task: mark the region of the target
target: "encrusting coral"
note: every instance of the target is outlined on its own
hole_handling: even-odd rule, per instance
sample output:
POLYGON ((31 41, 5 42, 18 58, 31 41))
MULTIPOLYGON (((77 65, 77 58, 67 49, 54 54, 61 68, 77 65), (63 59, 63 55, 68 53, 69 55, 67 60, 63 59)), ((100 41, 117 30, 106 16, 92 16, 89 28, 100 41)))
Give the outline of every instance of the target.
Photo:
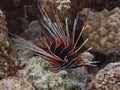
POLYGON ((67 9, 71 8, 70 7, 70 5, 71 1, 69 0, 56 0, 54 1, 58 4, 57 8, 61 11, 67 9))
POLYGON ((8 40, 8 36, 7 32, 8 34, 7 30, 5 16, 4 16, 2 11, 0 9, 0 77, 4 77, 5 75, 9 75, 10 74, 11 75, 15 73, 16 73, 18 67, 15 65, 16 60, 17 56, 17 54, 12 47, 9 41, 8 40))
POLYGON ((0 82, 0 90, 35 90, 35 89, 28 81, 23 78, 15 77, 9 77, 2 79, 0 82))
POLYGON ((71 6, 70 7, 71 1, 69 0, 55 0, 56 4, 57 4, 57 8, 59 12, 59 17, 60 15, 61 19, 65 19, 65 18, 70 16, 70 12, 71 6))
MULTIPOLYGON (((17 72, 17 76, 27 78, 25 79, 30 80, 34 83, 33 84, 37 89, 38 90, 50 90, 48 89, 53 90, 70 90, 76 88, 78 88, 75 90, 77 90, 81 89, 86 88, 88 75, 88 72, 85 67, 78 68, 69 70, 66 71, 66 70, 59 71, 58 73, 54 73, 50 71, 48 66, 41 57, 37 56, 36 58, 35 56, 29 59, 30 51, 28 50, 22 50, 18 49, 20 57, 21 63, 21 64, 25 64, 27 66, 24 69, 20 70, 17 72)), ((94 57, 90 53, 86 52, 81 55, 83 59, 87 61, 87 60, 91 61, 94 57)), ((16 48, 18 48, 17 46, 16 48)))
POLYGON ((49 16, 50 16, 51 20, 54 20, 54 14, 53 16, 54 12, 53 14, 54 8, 59 14, 59 16, 62 21, 64 21, 66 17, 69 17, 70 16, 70 12, 71 6, 70 7, 71 1, 69 0, 43 0, 42 3, 42 5, 46 11, 49 16))
POLYGON ((89 85, 88 90, 119 90, 120 88, 120 62, 114 62, 116 63, 111 63, 106 66, 105 68, 100 71, 99 71, 95 77, 95 78, 89 85))
POLYGON ((106 54, 111 51, 117 50, 120 51, 120 8, 116 7, 118 8, 112 9, 114 10, 109 11, 105 9, 103 11, 99 12, 94 12, 90 10, 88 10, 87 14, 86 12, 87 17, 85 21, 84 22, 85 27, 86 27, 84 31, 82 36, 83 36, 84 40, 85 38, 89 38, 89 39, 85 46, 88 48, 89 47, 93 47, 93 51, 96 51, 106 54))

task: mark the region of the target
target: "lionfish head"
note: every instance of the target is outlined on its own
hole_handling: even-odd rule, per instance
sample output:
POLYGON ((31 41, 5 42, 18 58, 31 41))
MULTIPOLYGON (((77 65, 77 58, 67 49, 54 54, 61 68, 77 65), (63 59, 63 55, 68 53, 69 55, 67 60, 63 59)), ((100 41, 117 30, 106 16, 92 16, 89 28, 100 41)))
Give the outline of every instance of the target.
POLYGON ((82 50, 81 52, 81 49, 88 40, 87 38, 83 43, 79 45, 78 41, 79 41, 81 36, 84 29, 84 26, 83 28, 79 33, 77 37, 77 39, 75 39, 76 33, 76 28, 78 17, 74 20, 74 23, 72 33, 70 33, 68 25, 68 21, 67 19, 65 20, 66 26, 65 24, 65 29, 63 29, 62 25, 57 15, 55 13, 55 16, 56 22, 54 23, 51 21, 44 9, 39 7, 40 10, 44 19, 44 20, 39 19, 40 22, 39 22, 43 29, 42 31, 44 35, 44 38, 40 38, 40 43, 42 43, 42 47, 43 46, 46 48, 41 47, 37 47, 37 46, 21 38, 17 37, 20 40, 16 40, 19 41, 25 49, 26 48, 27 48, 33 51, 38 54, 49 64, 50 70, 54 71, 52 72, 57 72, 64 69, 69 69, 78 67, 83 66, 94 66, 94 64, 92 64, 96 62, 94 62, 86 61, 82 60, 81 55, 83 53, 91 49, 92 48, 90 48, 86 50, 82 50))

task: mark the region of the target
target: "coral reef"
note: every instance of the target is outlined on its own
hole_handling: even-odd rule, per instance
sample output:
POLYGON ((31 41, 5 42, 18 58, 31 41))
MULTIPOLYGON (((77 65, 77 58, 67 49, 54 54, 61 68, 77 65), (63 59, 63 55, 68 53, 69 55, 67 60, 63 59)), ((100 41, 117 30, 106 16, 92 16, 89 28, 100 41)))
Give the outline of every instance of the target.
MULTIPOLYGON (((120 0, 0 0, 0 59, 0 90, 59 90, 119 90, 120 86, 120 45, 120 0), (94 65, 96 61, 101 61, 97 65, 99 66, 94 67, 84 66, 72 68, 68 68, 71 64, 71 66, 75 65, 71 60, 72 60, 70 56, 70 62, 61 64, 58 64, 62 62, 54 63, 59 59, 55 59, 56 61, 53 61, 53 57, 50 62, 57 66, 65 67, 67 68, 61 69, 58 73, 54 73, 50 71, 49 64, 45 63, 46 59, 42 59, 42 58, 31 51, 25 49, 17 46, 15 42, 11 46, 8 36, 8 31, 16 34, 21 36, 29 41, 32 41, 35 45, 40 46, 46 50, 45 46, 40 41, 40 37, 46 43, 45 35, 50 38, 48 34, 43 35, 41 31, 44 29, 38 22, 38 14, 40 15, 40 19, 44 19, 45 13, 43 16, 37 8, 38 4, 45 9, 46 13, 47 13, 51 20, 47 22, 43 23, 45 26, 49 22, 48 28, 51 30, 50 26, 60 21, 55 20, 55 15, 59 17, 61 22, 61 26, 63 26, 63 29, 67 28, 68 23, 70 36, 74 25, 76 26, 75 37, 75 41, 77 37, 82 28, 83 23, 84 21, 84 28, 82 38, 79 39, 77 46, 80 44, 87 38, 90 40, 85 44, 86 46, 81 49, 81 51, 92 46, 91 54, 88 52, 80 52, 80 57, 77 58, 75 63, 80 59, 82 61, 79 63, 83 63, 82 60, 89 62, 94 65), (79 18, 75 20, 76 14, 83 9, 80 13, 80 18, 79 18), (99 70, 105 66, 106 67, 100 71, 99 70), (73 24, 74 20, 78 23, 73 24), (64 18, 67 17, 68 21, 64 18), (50 25, 51 21, 54 22, 50 25), (116 63, 110 63, 114 61, 116 63), (106 65, 108 63, 112 64, 106 65), (66 26, 65 23, 65 19, 66 21, 66 26)), ((60 52, 62 47, 64 52, 63 55, 59 55, 61 59, 64 54, 69 51, 63 49, 64 45, 62 43, 57 45, 61 48, 54 49, 55 42, 49 46, 53 46, 50 50, 54 52, 56 49, 55 54, 56 56, 60 52)), ((25 46, 22 44, 23 48, 25 46)), ((53 40, 49 41, 53 42, 53 40)), ((67 32, 64 33, 67 34, 67 32)), ((37 49, 39 52, 38 48, 37 49)))
POLYGON ((70 19, 73 18, 72 20, 71 21, 75 19, 73 17, 75 16, 77 12, 81 10, 82 8, 89 7, 94 9, 97 10, 101 11, 102 10, 105 8, 109 9, 110 10, 118 6, 120 7, 120 3, 119 0, 89 0, 9 0, 10 1, 6 0, 0 0, 0 8, 4 11, 7 18, 7 23, 8 29, 10 32, 18 34, 18 35, 24 31, 24 28, 23 30, 22 26, 24 23, 21 19, 23 18, 29 21, 35 20, 36 18, 36 14, 38 14, 37 10, 35 9, 28 8, 27 11, 27 18, 25 18, 24 14, 26 14, 25 12, 25 8, 26 6, 30 7, 29 6, 34 8, 35 5, 39 3, 37 2, 39 1, 40 5, 45 7, 47 9, 47 13, 49 13, 50 17, 53 17, 53 11, 52 7, 54 3, 56 6, 57 7, 61 7, 65 9, 61 10, 58 10, 60 14, 60 17, 63 21, 66 16, 70 17, 70 19), (63 13, 64 12, 66 13, 63 13))
POLYGON ((42 3, 41 7, 42 6, 43 6, 47 13, 50 17, 53 22, 55 20, 54 15, 54 11, 57 11, 58 14, 62 22, 63 21, 64 21, 66 17, 70 17, 70 15, 71 11, 70 13, 71 5, 70 7, 71 1, 69 0, 43 0, 42 3))
POLYGON ((83 51, 83 47, 85 43, 86 43, 88 39, 80 43, 79 42, 79 41, 81 38, 82 33, 84 29, 83 29, 77 33, 75 32, 77 32, 76 25, 77 27, 78 15, 74 21, 72 32, 71 34, 70 32, 67 19, 66 18, 65 26, 67 27, 63 28, 59 18, 56 14, 55 17, 56 23, 54 23, 52 22, 47 14, 43 8, 39 7, 38 7, 43 18, 42 20, 39 15, 39 23, 42 28, 41 31, 44 36, 45 37, 38 38, 40 43, 43 45, 39 47, 32 43, 18 36, 13 35, 13 40, 18 43, 19 46, 23 48, 28 49, 32 51, 38 55, 40 55, 49 65, 50 70, 54 72, 59 72, 61 70, 74 68, 84 66, 95 66, 94 64, 98 62, 94 61, 91 61, 82 59, 81 56, 84 53, 92 49, 91 48, 91 47, 85 50, 85 48, 83 51), (78 33, 78 37, 77 35, 78 33))
MULTIPOLYGON (((66 71, 66 70, 59 71, 58 73, 54 73, 50 71, 47 63, 45 63, 43 59, 40 59, 42 58, 38 56, 36 57, 32 57, 31 59, 30 55, 31 56, 29 52, 30 51, 22 50, 23 51, 19 50, 18 49, 20 56, 21 64, 25 64, 27 66, 22 70, 20 70, 17 72, 17 76, 27 78, 25 79, 32 80, 33 84, 37 89, 38 90, 50 90, 48 89, 55 90, 69 90, 74 89, 79 90, 80 88, 84 90, 84 88, 86 88, 87 83, 88 73, 85 67, 78 68, 69 70, 66 71)), ((86 60, 91 60, 95 57, 89 53, 87 52, 83 54, 82 53, 82 58, 86 60)))
POLYGON ((57 9, 61 11, 66 10, 70 8, 70 5, 71 1, 69 0, 56 0, 57 5, 58 4, 57 8, 59 8, 57 9))
POLYGON ((17 55, 16 51, 12 48, 11 44, 8 40, 8 37, 6 23, 5 16, 4 16, 2 11, 0 9, 0 78, 1 78, 7 75, 11 75, 15 73, 16 73, 17 69, 17 66, 15 64, 17 60, 16 61, 17 55))
MULTIPOLYGON (((32 79, 33 82, 35 87, 39 89, 39 90, 43 89, 43 90, 47 89, 58 90, 69 90, 75 88, 78 90, 81 88, 81 89, 85 89, 86 88, 88 75, 87 71, 85 67, 67 70, 67 71, 64 70, 57 73, 53 73, 50 71, 49 70, 48 66, 45 62, 44 64, 44 60, 43 60, 39 57, 28 58, 26 54, 23 54, 24 51, 22 51, 22 53, 24 56, 21 55, 20 58, 21 56, 21 62, 24 66, 25 63, 26 67, 22 70, 21 70, 16 74, 19 76, 25 77, 29 79, 32 79)), ((33 36, 34 38, 34 33, 38 33, 39 32, 40 35, 41 33, 42 32, 36 31, 40 29, 40 27, 37 21, 33 21, 28 27, 28 29, 26 29, 26 30, 22 35, 23 37, 28 39, 28 40, 32 40, 34 43, 36 36, 34 39, 33 36), (29 36, 26 37, 26 34, 30 36, 28 37, 29 36)), ((81 54, 81 58, 86 62, 93 61, 91 60, 95 57, 88 52, 85 52, 81 54)), ((39 38, 39 35, 38 36, 39 38)))
POLYGON ((17 77, 8 77, 6 78, 1 80, 0 83, 0 90, 35 90, 33 86, 27 81, 25 79, 17 77))
POLYGON ((120 62, 114 62, 116 63, 111 63, 106 66, 105 68, 100 71, 99 71, 95 77, 95 78, 89 85, 88 90, 119 90, 120 88, 120 62))
POLYGON ((65 18, 70 16, 70 12, 71 6, 70 7, 71 1, 69 0, 55 0, 56 4, 57 4, 57 8, 59 11, 59 15, 61 19, 65 19, 65 18))
POLYGON ((85 29, 83 33, 83 37, 84 39, 89 38, 88 42, 86 43, 86 47, 91 47, 91 46, 93 47, 93 51, 97 51, 102 53, 107 54, 108 52, 117 50, 120 51, 120 24, 120 8, 116 7, 118 8, 116 8, 111 11, 109 11, 105 9, 101 12, 94 12, 90 10, 88 10, 87 14, 87 18, 84 23, 85 27, 85 29))

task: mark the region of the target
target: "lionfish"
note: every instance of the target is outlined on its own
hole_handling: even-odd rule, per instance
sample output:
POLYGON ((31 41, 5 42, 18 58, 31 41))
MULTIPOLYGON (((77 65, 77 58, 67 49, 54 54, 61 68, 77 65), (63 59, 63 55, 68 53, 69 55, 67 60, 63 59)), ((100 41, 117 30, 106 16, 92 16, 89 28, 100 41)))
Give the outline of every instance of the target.
POLYGON ((39 9, 43 17, 43 20, 40 19, 40 17, 39 17, 39 21, 40 25, 44 28, 42 31, 45 37, 46 38, 40 38, 40 43, 45 47, 39 47, 30 42, 29 42, 24 39, 17 36, 15 36, 16 38, 15 40, 20 43, 20 47, 21 46, 30 50, 31 50, 41 56, 47 62, 49 66, 51 71, 56 72, 57 72, 64 69, 69 69, 84 66, 94 66, 95 60, 94 62, 82 60, 81 55, 83 53, 90 50, 92 48, 90 48, 86 50, 81 51, 81 49, 88 40, 87 38, 81 45, 78 45, 78 43, 83 32, 84 28, 83 26, 83 28, 80 32, 77 38, 78 39, 75 39, 76 31, 76 27, 78 19, 78 15, 77 17, 74 21, 73 29, 71 33, 70 35, 70 33, 68 24, 68 20, 66 17, 65 24, 65 31, 63 28, 59 18, 58 15, 55 14, 55 16, 56 22, 53 23, 49 17, 46 12, 43 8, 39 7, 39 9))

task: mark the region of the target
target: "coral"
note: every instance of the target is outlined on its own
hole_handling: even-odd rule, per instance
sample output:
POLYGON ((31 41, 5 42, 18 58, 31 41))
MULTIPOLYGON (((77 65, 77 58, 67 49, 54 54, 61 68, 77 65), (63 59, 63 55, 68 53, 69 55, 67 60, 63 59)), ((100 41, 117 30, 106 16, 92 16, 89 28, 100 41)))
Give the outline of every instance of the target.
POLYGON ((0 9, 0 77, 2 77, 6 75, 15 73, 17 69, 17 67, 15 65, 17 54, 15 50, 14 52, 14 50, 11 45, 12 44, 8 41, 8 37, 6 23, 5 16, 4 16, 2 11, 0 9))
MULTIPOLYGON (((59 71, 58 73, 54 73, 50 71, 48 66, 44 61, 44 60, 39 57, 28 58, 26 54, 23 53, 26 53, 26 50, 20 51, 19 49, 20 53, 19 54, 20 57, 22 65, 24 65, 25 63, 26 67, 22 70, 21 70, 16 74, 19 76, 25 77, 29 79, 32 79, 33 82, 35 87, 39 89, 40 90, 50 89, 55 90, 67 90, 75 88, 78 90, 81 88, 86 88, 87 80, 87 74, 88 74, 86 69, 85 67, 72 69, 69 70, 69 68, 66 72, 66 70, 59 71), (20 54, 24 54, 22 55, 20 55, 20 54)), ((38 34, 42 34, 38 31, 36 30, 40 29, 40 27, 37 21, 33 21, 28 27, 28 29, 26 29, 26 31, 22 34, 23 38, 26 34, 31 36, 27 37, 25 37, 29 40, 35 41, 33 37, 36 32, 36 31, 40 33, 38 34)), ((92 61, 93 57, 94 59, 93 54, 92 56, 89 52, 85 52, 81 54, 82 61, 83 60, 87 62, 92 61)))
POLYGON ((111 51, 117 50, 120 51, 120 38, 119 40, 120 36, 120 8, 116 8, 111 11, 109 11, 105 9, 101 12, 94 12, 90 10, 88 10, 87 14, 87 18, 84 23, 85 29, 83 33, 83 37, 84 39, 88 38, 89 39, 87 43, 86 42, 86 47, 91 47, 91 46, 93 47, 93 51, 96 51, 106 54, 111 51))
POLYGON ((70 7, 71 1, 69 0, 55 0, 56 4, 57 4, 57 8, 59 12, 59 16, 63 19, 65 19, 65 18, 70 16, 70 12, 71 6, 70 7))
POLYGON ((65 10, 66 8, 66 10, 70 8, 70 5, 71 1, 69 0, 56 0, 57 5, 58 4, 57 8, 61 11, 65 10))
POLYGON ((13 77, 8 77, 6 78, 1 80, 0 83, 0 90, 35 90, 33 86, 28 82, 24 79, 23 78, 13 77))
POLYGON ((7 31, 6 24, 5 15, 3 15, 3 13, 0 9, 0 35, 1 33, 0 37, 1 35, 1 40, 0 40, 2 43, 0 44, 4 43, 5 46, 7 46, 7 43, 3 42, 2 42, 2 38, 5 38, 6 41, 7 39, 7 31), (3 37, 3 36, 4 36, 5 37, 3 37))
MULTIPOLYGON (((58 73, 54 73, 49 70, 48 64, 45 63, 43 59, 40 58, 42 57, 38 57, 40 56, 30 58, 29 55, 30 54, 29 51, 23 50, 18 50, 19 52, 20 58, 22 63, 20 64, 25 64, 26 66, 23 70, 19 70, 17 74, 17 76, 27 78, 25 79, 32 80, 33 84, 37 89, 38 90, 50 90, 48 89, 53 90, 70 90, 76 88, 76 90, 79 90, 81 88, 86 88, 87 80, 87 73, 88 75, 86 68, 84 67, 68 70, 67 71, 65 70, 59 71, 58 73)), ((93 55, 92 55, 89 53, 85 53, 82 55, 83 59, 88 60, 89 58, 89 61, 93 59, 93 55)))
MULTIPOLYGON (((22 52, 23 55, 19 56, 21 57, 22 64, 26 64, 26 66, 23 70, 19 70, 17 74, 17 76, 26 78, 27 79, 32 81, 34 86, 38 89, 36 90, 50 90, 48 89, 55 90, 72 90, 70 89, 76 88, 78 90, 81 88, 85 88, 87 80, 87 71, 84 67, 80 68, 78 68, 70 70, 63 70, 57 73, 54 73, 49 70, 48 64, 43 61, 45 60, 43 60, 39 57, 33 57, 29 59, 26 57, 27 55, 26 51, 24 49, 22 52)), ((93 58, 93 56, 87 53, 87 55, 83 55, 83 58, 87 60, 93 58), (86 56, 87 56, 87 57, 85 57, 86 56), (87 58, 88 57, 90 57, 88 58, 87 58)))
POLYGON ((70 7, 71 1, 69 0, 45 0, 41 3, 43 3, 43 7, 44 7, 48 15, 50 16, 51 20, 53 20, 54 22, 55 18, 54 20, 54 15, 53 11, 56 10, 58 13, 61 20, 64 21, 65 19, 65 18, 70 16, 70 7))
POLYGON ((111 63, 106 66, 105 68, 98 72, 96 76, 95 75, 95 79, 89 84, 89 86, 88 90, 119 90, 120 88, 120 62, 114 62, 116 63, 111 63))

